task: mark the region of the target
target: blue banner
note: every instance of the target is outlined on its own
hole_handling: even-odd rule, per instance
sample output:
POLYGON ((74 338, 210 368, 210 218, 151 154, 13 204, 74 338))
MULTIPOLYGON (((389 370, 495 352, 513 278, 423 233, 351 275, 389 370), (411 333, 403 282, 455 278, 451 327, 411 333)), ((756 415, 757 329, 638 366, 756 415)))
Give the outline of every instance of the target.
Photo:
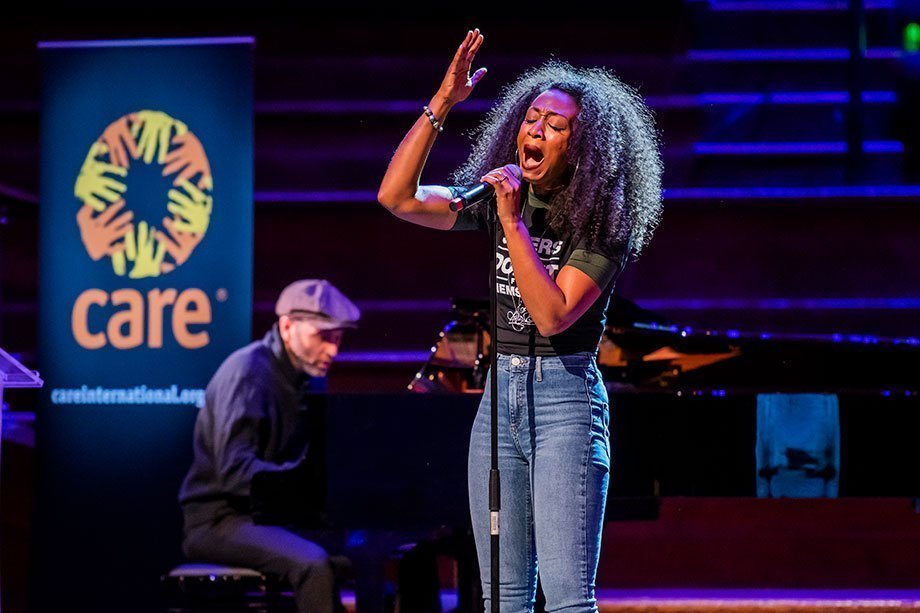
POLYGON ((253 149, 252 38, 41 43, 44 76, 41 149, 41 259, 39 363, 46 380, 44 406, 200 405, 206 383, 225 356, 250 340, 252 289, 253 149))

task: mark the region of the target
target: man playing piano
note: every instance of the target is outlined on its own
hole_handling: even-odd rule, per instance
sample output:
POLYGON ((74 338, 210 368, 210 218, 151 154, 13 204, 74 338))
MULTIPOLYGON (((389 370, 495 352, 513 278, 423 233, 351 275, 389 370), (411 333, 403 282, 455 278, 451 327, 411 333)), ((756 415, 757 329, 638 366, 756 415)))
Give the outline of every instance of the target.
POLYGON ((184 554, 193 560, 242 566, 285 577, 295 588, 298 610, 322 613, 336 610, 334 576, 328 553, 320 545, 282 527, 254 525, 250 509, 250 487, 254 474, 263 471, 284 471, 295 467, 304 458, 309 436, 305 431, 306 392, 324 390, 327 371, 338 352, 345 328, 354 328, 361 315, 357 307, 327 280, 300 280, 283 289, 276 304, 277 321, 263 339, 237 350, 224 361, 207 386, 204 405, 197 418, 194 433, 194 461, 178 495, 184 514, 184 554))

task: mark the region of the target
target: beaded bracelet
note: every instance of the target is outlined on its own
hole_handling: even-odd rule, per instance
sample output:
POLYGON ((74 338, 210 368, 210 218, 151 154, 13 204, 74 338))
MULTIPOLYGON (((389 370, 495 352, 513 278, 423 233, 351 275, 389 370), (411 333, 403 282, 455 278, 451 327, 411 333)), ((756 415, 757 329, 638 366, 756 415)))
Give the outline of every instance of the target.
POLYGON ((441 123, 437 119, 434 114, 426 104, 423 108, 424 112, 432 126, 439 132, 443 132, 443 127, 441 123))

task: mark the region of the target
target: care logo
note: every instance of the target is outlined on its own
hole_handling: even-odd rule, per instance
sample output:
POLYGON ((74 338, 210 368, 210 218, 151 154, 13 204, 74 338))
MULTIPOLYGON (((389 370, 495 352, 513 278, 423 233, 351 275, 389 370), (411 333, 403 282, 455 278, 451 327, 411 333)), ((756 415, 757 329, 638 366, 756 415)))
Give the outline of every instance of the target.
MULTIPOLYGON (((116 275, 137 279, 161 276, 184 264, 202 240, 208 228, 213 206, 213 182, 210 166, 202 144, 183 122, 159 111, 142 110, 121 117, 107 126, 99 139, 92 143, 75 183, 74 194, 82 203, 76 217, 83 245, 93 261, 108 257, 116 275), (164 194, 148 194, 146 189, 135 195, 135 203, 155 195, 154 207, 163 202, 162 230, 147 220, 136 221, 130 203, 127 181, 133 162, 135 171, 141 163, 149 168, 156 162, 164 194)), ((160 349, 172 342, 185 349, 201 349, 210 343, 208 328, 212 321, 211 302, 202 289, 152 288, 144 295, 135 288, 122 288, 108 292, 98 288, 88 288, 77 297, 71 313, 71 327, 74 338, 81 347, 92 350, 107 347, 123 350, 139 348, 160 349)))
POLYGON ((98 140, 92 143, 75 183, 74 194, 83 203, 76 217, 82 241, 87 252, 94 262, 109 256, 115 274, 135 279, 160 276, 173 270, 187 261, 206 233, 213 206, 212 194, 213 182, 209 163, 201 142, 183 122, 159 111, 142 110, 122 117, 107 126, 98 140), (165 232, 146 219, 135 223, 125 180, 129 173, 132 159, 150 165, 155 161, 161 168, 162 176, 172 178, 172 185, 163 196, 164 216, 161 222, 165 232))

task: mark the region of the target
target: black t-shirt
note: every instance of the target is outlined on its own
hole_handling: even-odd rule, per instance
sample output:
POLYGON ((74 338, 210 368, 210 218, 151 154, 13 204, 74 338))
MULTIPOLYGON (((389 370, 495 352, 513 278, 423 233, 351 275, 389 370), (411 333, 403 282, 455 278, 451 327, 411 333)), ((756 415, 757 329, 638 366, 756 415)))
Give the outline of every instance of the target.
MULTIPOLYGON (((522 186, 523 199, 522 216, 531 235, 534 247, 550 276, 555 279, 563 266, 570 265, 587 274, 601 289, 601 295, 578 320, 562 333, 548 337, 541 335, 532 320, 520 296, 502 228, 499 223, 499 243, 496 259, 498 326, 498 352, 504 354, 547 356, 563 355, 588 351, 595 353, 605 326, 606 312, 615 283, 626 261, 627 252, 625 248, 616 253, 601 253, 589 250, 581 243, 576 243, 572 236, 556 236, 546 223, 547 203, 539 199, 524 182, 522 186)), ((487 230, 484 220, 468 208, 459 213, 452 230, 487 230)), ((455 197, 462 188, 450 187, 455 197)))

